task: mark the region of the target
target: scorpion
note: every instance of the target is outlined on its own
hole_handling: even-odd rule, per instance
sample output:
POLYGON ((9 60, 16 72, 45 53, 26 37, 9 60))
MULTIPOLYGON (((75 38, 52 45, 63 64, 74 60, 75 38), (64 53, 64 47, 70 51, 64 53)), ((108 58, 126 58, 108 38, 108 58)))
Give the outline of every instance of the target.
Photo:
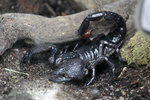
POLYGON ((91 78, 87 84, 88 85, 92 83, 95 78, 96 68, 95 69, 96 66, 104 61, 106 61, 110 67, 112 73, 112 77, 115 77, 115 70, 116 66, 112 57, 112 55, 115 55, 118 59, 120 61, 124 61, 121 57, 119 50, 123 43, 124 43, 124 39, 126 34, 126 23, 122 16, 114 12, 108 11, 100 11, 102 12, 98 12, 90 14, 84 19, 80 26, 78 30, 78 34, 83 38, 89 39, 91 35, 91 31, 88 30, 91 21, 99 21, 103 19, 106 21, 111 21, 115 22, 117 26, 113 31, 108 33, 107 35, 101 34, 93 38, 93 40, 87 43, 81 47, 75 46, 72 51, 67 51, 67 47, 63 52, 60 53, 58 46, 54 44, 47 43, 34 46, 26 52, 26 53, 23 57, 20 63, 20 67, 26 60, 29 64, 33 55, 44 51, 51 50, 49 60, 50 64, 59 67, 49 74, 56 77, 50 78, 49 81, 58 82, 65 82, 73 80, 80 80, 84 78, 85 76, 89 74, 89 71, 91 71, 91 78))

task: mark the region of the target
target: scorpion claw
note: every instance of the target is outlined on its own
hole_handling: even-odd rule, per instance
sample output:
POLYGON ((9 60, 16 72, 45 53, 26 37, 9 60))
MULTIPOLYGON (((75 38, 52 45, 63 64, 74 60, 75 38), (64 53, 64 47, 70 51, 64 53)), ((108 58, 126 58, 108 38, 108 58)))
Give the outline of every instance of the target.
POLYGON ((86 71, 88 71, 85 67, 85 66, 82 61, 81 59, 77 59, 75 58, 76 59, 71 59, 67 61, 63 64, 59 66, 60 67, 49 74, 52 75, 56 75, 56 78, 49 79, 49 81, 58 82, 64 82, 72 80, 76 80, 76 79, 78 80, 79 78, 79 80, 83 78, 88 72, 86 71))
POLYGON ((50 73, 50 75, 61 75, 66 74, 64 72, 64 68, 60 68, 62 69, 58 69, 50 73))
POLYGON ((33 55, 36 54, 50 50, 51 50, 51 54, 52 54, 50 59, 49 59, 51 64, 52 63, 54 62, 54 58, 53 58, 56 52, 57 52, 57 48, 56 45, 48 43, 44 43, 46 44, 40 44, 36 45, 29 49, 23 57, 20 62, 20 69, 22 69, 23 63, 27 62, 29 65, 31 61, 33 55))
POLYGON ((20 62, 20 70, 21 68, 22 70, 23 64, 26 60, 28 64, 30 64, 32 55, 30 52, 27 52, 23 57, 20 62))
POLYGON ((72 78, 60 77, 56 78, 50 78, 49 81, 56 82, 66 82, 72 80, 72 78))

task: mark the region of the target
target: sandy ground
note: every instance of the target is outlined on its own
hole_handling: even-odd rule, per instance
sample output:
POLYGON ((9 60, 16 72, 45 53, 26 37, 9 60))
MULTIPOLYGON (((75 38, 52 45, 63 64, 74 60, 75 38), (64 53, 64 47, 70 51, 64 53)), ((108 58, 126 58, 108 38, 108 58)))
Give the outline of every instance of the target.
POLYGON ((20 70, 19 65, 19 63, 23 55, 27 49, 27 48, 20 46, 19 47, 17 43, 17 46, 15 46, 11 49, 6 52, 0 59, 0 99, 3 100, 58 100, 106 100, 106 99, 110 100, 114 99, 115 100, 117 99, 122 100, 146 100, 150 99, 150 75, 149 70, 143 70, 136 68, 133 66, 129 66, 123 65, 119 63, 119 67, 117 69, 118 76, 120 74, 119 78, 116 78, 116 80, 112 80, 110 76, 109 69, 104 68, 108 65, 104 64, 98 66, 96 78, 92 84, 88 86, 85 86, 86 82, 90 79, 90 76, 88 76, 81 81, 72 82, 64 83, 57 83, 49 82, 48 79, 50 77, 49 74, 54 68, 51 68, 47 61, 48 60, 42 60, 37 58, 32 60, 32 65, 26 64, 25 63, 23 69, 20 70), (104 66, 103 70, 101 67, 104 66), (121 70, 121 74, 119 73, 121 70))

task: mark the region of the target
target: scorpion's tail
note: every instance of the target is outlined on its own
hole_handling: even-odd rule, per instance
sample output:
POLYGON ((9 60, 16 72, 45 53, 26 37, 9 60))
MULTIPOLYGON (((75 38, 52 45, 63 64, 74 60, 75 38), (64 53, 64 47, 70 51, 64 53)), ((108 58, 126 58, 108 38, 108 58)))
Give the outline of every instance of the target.
POLYGON ((116 13, 108 11, 103 11, 99 12, 93 13, 87 16, 83 21, 81 25, 78 30, 79 35, 80 35, 84 38, 91 35, 88 35, 90 34, 91 34, 90 31, 89 32, 88 29, 90 21, 98 21, 102 19, 106 20, 107 21, 112 21, 116 23, 117 27, 114 31, 108 34, 108 38, 114 37, 113 38, 116 36, 118 37, 119 34, 120 36, 120 41, 123 37, 124 39, 124 37, 126 33, 126 25, 125 21, 122 16, 116 13), (90 33, 88 34, 87 33, 87 32, 90 33))

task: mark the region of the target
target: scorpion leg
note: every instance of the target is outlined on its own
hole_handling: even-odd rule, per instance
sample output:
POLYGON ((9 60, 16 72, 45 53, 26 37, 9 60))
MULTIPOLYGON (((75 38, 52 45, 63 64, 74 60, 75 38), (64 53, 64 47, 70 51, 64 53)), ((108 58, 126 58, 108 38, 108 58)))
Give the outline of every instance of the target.
POLYGON ((69 45, 66 45, 64 48, 63 54, 64 53, 66 53, 69 47, 69 45))
POLYGON ((111 43, 109 42, 104 40, 100 40, 101 44, 105 45, 109 47, 111 47, 117 49, 118 47, 119 46, 113 43, 111 43))
POLYGON ((89 85, 93 82, 93 81, 95 77, 95 68, 96 67, 92 68, 92 77, 88 83, 86 84, 89 85))
POLYGON ((57 51, 57 47, 55 45, 46 43, 44 44, 40 44, 32 47, 32 48, 27 51, 23 57, 20 62, 20 67, 22 67, 22 66, 26 59, 28 64, 29 62, 29 65, 32 57, 32 55, 42 52, 46 51, 51 50, 51 54, 50 55, 51 57, 50 58, 52 63, 54 60, 54 56, 57 51))
POLYGON ((79 45, 79 41, 78 44, 77 42, 72 51, 75 51, 79 45))
POLYGON ((116 52, 117 53, 115 53, 117 57, 119 60, 120 61, 124 64, 127 64, 126 60, 121 57, 119 49, 117 47, 116 52))
MULTIPOLYGON (((70 45, 65 45, 67 46, 64 46, 62 50, 61 50, 59 54, 61 55, 65 53, 67 53, 69 46, 70 45)), ((77 42, 73 48, 72 51, 74 51, 78 48, 79 44, 79 42, 77 42)))
POLYGON ((115 53, 119 60, 120 61, 124 63, 125 65, 126 63, 127 62, 123 59, 122 58, 120 54, 119 46, 120 47, 122 45, 123 41, 119 41, 121 42, 117 45, 112 43, 110 43, 106 41, 101 40, 101 43, 104 45, 114 48, 116 53, 115 53))
POLYGON ((87 85, 90 85, 93 81, 95 77, 95 66, 99 63, 103 61, 105 59, 103 57, 99 57, 99 58, 95 60, 90 62, 91 64, 90 65, 92 66, 89 66, 89 69, 92 68, 92 77, 88 83, 87 85))
POLYGON ((115 78, 115 64, 113 60, 111 58, 105 57, 105 62, 106 60, 109 65, 111 69, 112 73, 112 77, 115 78))

